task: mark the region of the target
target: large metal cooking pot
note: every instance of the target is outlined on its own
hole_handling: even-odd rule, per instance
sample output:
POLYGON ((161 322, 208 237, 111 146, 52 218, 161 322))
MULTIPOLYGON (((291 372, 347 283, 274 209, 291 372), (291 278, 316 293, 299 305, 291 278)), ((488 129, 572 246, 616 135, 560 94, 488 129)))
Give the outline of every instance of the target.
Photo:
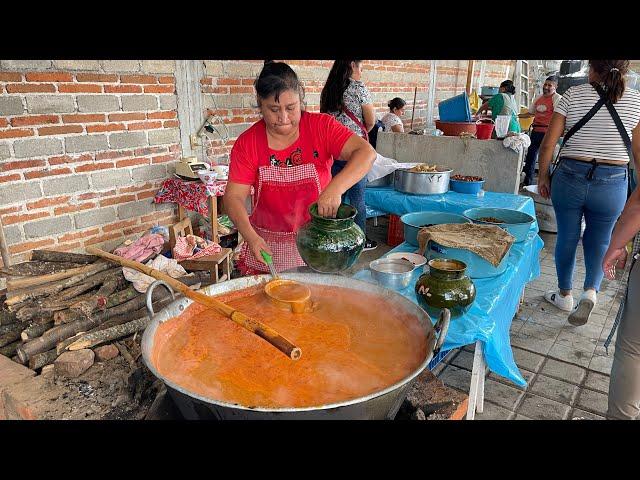
POLYGON ((394 189, 406 193, 422 195, 435 194, 441 194, 446 193, 449 189, 449 181, 452 170, 438 166, 438 172, 412 172, 408 169, 399 169, 394 171, 394 189))
MULTIPOLYGON (((338 403, 302 408, 251 408, 247 406, 220 401, 193 393, 159 374, 151 360, 156 330, 160 324, 181 314, 193 300, 183 298, 175 301, 157 313, 150 312, 151 322, 144 332, 141 345, 144 362, 154 375, 163 381, 185 419, 389 419, 393 419, 405 398, 415 378, 424 370, 443 344, 449 324, 449 312, 445 310, 434 327, 428 314, 420 307, 398 293, 373 284, 343 276, 301 273, 283 273, 280 277, 310 284, 336 286, 376 294, 385 298, 390 304, 390 312, 400 310, 405 311, 417 316, 427 335, 427 355, 417 369, 398 382, 384 389, 366 396, 338 403)), ((217 295, 254 286, 269 281, 271 275, 256 275, 236 279, 208 286, 200 291, 208 295, 217 295)), ((150 296, 155 286, 165 283, 157 281, 147 291, 147 307, 150 308, 150 296)), ((282 355, 275 348, 274 355, 282 355)))
POLYGON ((386 187, 392 185, 394 177, 394 173, 392 172, 371 182, 367 182, 365 186, 368 188, 373 188, 386 187))

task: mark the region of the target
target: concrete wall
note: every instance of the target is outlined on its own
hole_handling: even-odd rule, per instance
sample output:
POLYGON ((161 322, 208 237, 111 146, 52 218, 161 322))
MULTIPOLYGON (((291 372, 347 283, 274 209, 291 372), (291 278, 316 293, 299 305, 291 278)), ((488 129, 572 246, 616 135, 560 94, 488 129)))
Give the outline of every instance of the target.
POLYGON ((518 193, 518 189, 523 160, 523 155, 504 147, 501 141, 495 140, 479 140, 471 138, 463 138, 443 136, 439 137, 381 132, 378 134, 377 151, 383 156, 395 159, 400 162, 420 162, 434 164, 445 165, 452 168, 455 174, 482 176, 485 180, 484 189, 488 191, 511 193, 518 193))

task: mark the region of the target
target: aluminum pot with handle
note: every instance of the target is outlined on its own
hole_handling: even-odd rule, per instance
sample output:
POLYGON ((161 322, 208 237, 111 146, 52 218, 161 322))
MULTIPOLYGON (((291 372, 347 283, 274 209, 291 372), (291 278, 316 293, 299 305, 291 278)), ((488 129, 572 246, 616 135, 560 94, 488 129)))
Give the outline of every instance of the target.
POLYGON ((405 193, 421 195, 438 194, 445 194, 449 189, 449 184, 450 176, 453 170, 443 167, 438 167, 438 172, 413 172, 408 169, 399 169, 394 172, 394 186, 395 190, 405 193))

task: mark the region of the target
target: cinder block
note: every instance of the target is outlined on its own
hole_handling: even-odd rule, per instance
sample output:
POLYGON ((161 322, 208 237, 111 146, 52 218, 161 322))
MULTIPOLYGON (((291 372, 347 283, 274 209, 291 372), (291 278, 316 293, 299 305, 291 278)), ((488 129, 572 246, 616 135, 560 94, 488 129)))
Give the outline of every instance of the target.
POLYGON ((25 224, 24 225, 25 234, 27 238, 37 238, 67 232, 74 228, 70 216, 66 216, 61 216, 47 219, 32 221, 25 224))
POLYGON ((179 129, 175 128, 171 129, 164 129, 150 130, 148 133, 149 141, 149 145, 172 144, 180 142, 180 136, 179 129))
POLYGON ((224 70, 223 61, 217 60, 205 60, 205 72, 207 76, 220 76, 224 74, 224 70))
POLYGON ((133 202, 122 204, 117 207, 118 217, 123 220, 129 218, 141 216, 151 213, 155 211, 153 205, 150 200, 142 200, 144 201, 133 202))
POLYGON ((175 95, 161 95, 159 96, 160 104, 160 109, 163 110, 176 110, 177 108, 177 96, 175 95))
POLYGON ((18 225, 11 225, 4 228, 4 232, 6 241, 8 245, 18 244, 22 242, 22 236, 20 228, 18 225))
POLYGON ((154 165, 144 166, 137 168, 132 169, 132 176, 134 183, 140 183, 149 180, 164 178, 166 175, 166 167, 163 163, 158 165, 154 165))
POLYGON ((100 60, 54 60, 53 62, 55 67, 59 69, 66 70, 100 71, 100 60))
POLYGON ((37 139, 19 140, 14 141, 14 151, 16 158, 35 157, 42 156, 55 155, 63 153, 62 141, 55 138, 35 138, 37 139))
POLYGON ((140 69, 140 60, 103 60, 102 65, 105 72, 138 72, 140 69))
POLYGON ((66 152, 70 153, 105 150, 109 148, 106 135, 102 134, 103 135, 82 135, 65 138, 65 144, 66 152))
POLYGON ((33 114, 46 113, 69 113, 75 111, 74 96, 66 95, 38 95, 36 96, 27 96, 26 98, 27 108, 28 112, 33 114))
POLYGON ((83 191, 87 191, 89 188, 88 176, 83 174, 75 174, 71 176, 49 178, 43 182, 43 188, 45 196, 83 191))
MULTIPOLYGON (((246 95, 238 94, 231 94, 227 95, 217 94, 215 95, 206 95, 203 100, 205 108, 226 108, 241 108, 245 105, 243 101, 246 95), (214 100, 214 96, 215 98, 215 103, 214 100)), ((255 103, 255 98, 253 99, 254 103, 255 103)))
POLYGON ((78 111, 81 112, 109 112, 120 110, 118 97, 114 95, 77 95, 78 111))
POLYGON ((4 356, 0 355, 0 420, 4 420, 7 419, 4 407, 4 392, 12 386, 25 381, 35 376, 35 372, 22 365, 15 362, 4 356))
POLYGON ((155 95, 123 95, 121 99, 122 101, 122 107, 123 111, 139 111, 158 110, 158 101, 155 95))
POLYGON ((52 61, 50 60, 0 60, 0 67, 5 70, 42 70, 47 69, 51 67, 52 61))
POLYGON ((146 73, 175 73, 175 60, 142 60, 142 71, 146 73))
POLYGON ((127 169, 118 169, 116 170, 109 170, 97 172, 91 175, 91 180, 94 190, 103 190, 130 185, 132 183, 131 176, 131 172, 127 169))
POLYGON ((147 145, 147 140, 144 132, 140 131, 138 132, 130 132, 114 133, 109 136, 109 144, 111 149, 122 149, 138 147, 147 145))
POLYGON ((20 115, 24 112, 24 108, 22 100, 19 96, 0 96, 0 116, 20 115))
POLYGON ((30 182, 12 183, 5 185, 0 184, 0 205, 6 205, 16 203, 20 203, 33 198, 37 198, 42 196, 42 189, 39 181, 28 181, 30 182))
MULTIPOLYGON (((252 64, 248 63, 244 63, 236 61, 231 62, 224 62, 223 67, 225 76, 232 77, 252 77, 253 71, 252 64)), ((208 71, 206 72, 211 75, 208 71)))
POLYGON ((116 213, 114 207, 106 207, 93 210, 83 211, 85 212, 79 212, 74 215, 76 229, 81 229, 89 227, 113 222, 113 221, 117 220, 116 213))
POLYGON ((6 418, 10 420, 35 420, 54 419, 55 400, 65 393, 65 389, 47 380, 41 376, 26 379, 6 389, 3 395, 5 407, 6 418))
POLYGON ((0 147, 0 160, 4 160, 11 157, 11 154, 10 150, 9 145, 5 144, 1 144, 0 147))

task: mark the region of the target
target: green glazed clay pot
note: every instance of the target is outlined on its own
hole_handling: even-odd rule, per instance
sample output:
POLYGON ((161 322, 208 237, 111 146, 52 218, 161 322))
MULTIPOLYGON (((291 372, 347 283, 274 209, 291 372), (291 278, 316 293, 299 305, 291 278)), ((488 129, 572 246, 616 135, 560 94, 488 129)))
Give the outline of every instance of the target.
POLYGON ((308 210, 312 219, 298 230, 296 242, 298 250, 305 263, 314 270, 323 273, 334 273, 346 270, 354 264, 364 249, 365 241, 365 236, 359 226, 353 222, 357 212, 355 208, 346 204, 341 204, 338 210, 336 218, 325 218, 318 215, 317 204, 313 203, 308 210))
POLYGON ((438 258, 428 261, 429 272, 422 274, 415 285, 415 291, 419 303, 428 313, 437 315, 442 308, 449 308, 452 318, 458 317, 467 311, 475 299, 476 295, 475 285, 465 273, 467 267, 465 263, 458 260, 438 258))

